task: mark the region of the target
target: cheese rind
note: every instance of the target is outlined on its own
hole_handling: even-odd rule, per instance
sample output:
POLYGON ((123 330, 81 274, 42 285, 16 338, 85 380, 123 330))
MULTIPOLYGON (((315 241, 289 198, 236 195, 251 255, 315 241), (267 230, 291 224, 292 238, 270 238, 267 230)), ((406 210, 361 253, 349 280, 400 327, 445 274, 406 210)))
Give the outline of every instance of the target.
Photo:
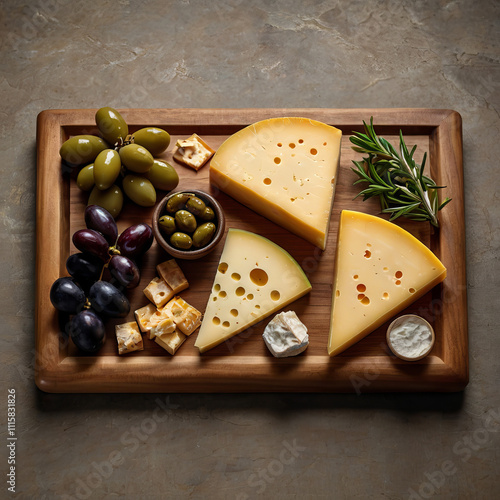
POLYGON ((239 333, 307 293, 311 290, 311 284, 298 264, 285 250, 262 236, 243 230, 231 228, 228 232, 209 300, 204 314, 204 318, 195 343, 201 354, 239 333))
POLYGON ((399 226, 378 217, 358 212, 344 210, 341 214, 337 250, 328 351, 330 356, 338 354, 363 338, 446 278, 446 269, 437 257, 425 245, 399 226))
POLYGON ((325 249, 340 157, 341 130, 317 121, 305 118, 287 117, 265 120, 246 127, 228 138, 218 149, 210 164, 210 182, 248 207, 321 248, 325 249))

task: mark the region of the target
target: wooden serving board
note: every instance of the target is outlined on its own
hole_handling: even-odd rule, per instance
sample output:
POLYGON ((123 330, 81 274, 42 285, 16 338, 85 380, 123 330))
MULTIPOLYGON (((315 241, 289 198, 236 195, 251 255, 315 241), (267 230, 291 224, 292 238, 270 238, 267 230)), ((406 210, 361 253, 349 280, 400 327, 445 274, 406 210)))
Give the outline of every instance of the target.
MULTIPOLYGON (((97 355, 82 355, 60 332, 64 327, 49 300, 49 288, 58 277, 66 275, 65 260, 76 251, 71 242, 72 233, 85 227, 83 216, 88 194, 78 191, 73 177, 61 163, 58 151, 63 141, 75 134, 97 134, 94 118, 96 110, 47 110, 38 115, 37 146, 37 214, 36 385, 46 392, 281 392, 459 391, 468 383, 468 356, 461 116, 454 111, 421 109, 132 109, 120 111, 132 131, 147 125, 165 128, 172 136, 171 146, 162 156, 176 167, 180 177, 179 189, 201 189, 212 193, 223 206, 227 218, 226 229, 233 226, 258 233, 285 247, 303 268, 312 283, 312 292, 286 308, 295 310, 309 330, 310 344, 305 353, 293 358, 275 359, 267 350, 261 336, 268 319, 202 355, 194 346, 196 332, 184 343, 175 356, 171 356, 154 342, 144 338, 145 351, 118 356, 114 325, 133 320, 133 311, 149 302, 141 291, 156 274, 155 265, 170 258, 155 242, 143 260, 141 284, 128 294, 132 309, 128 319, 107 322, 107 342, 97 355), (440 214, 441 230, 435 230, 428 224, 398 219, 398 223, 430 247, 448 268, 447 279, 400 314, 417 313, 432 323, 436 333, 436 343, 429 357, 417 362, 405 362, 390 354, 385 339, 387 323, 340 355, 330 358, 326 350, 329 328, 334 263, 339 217, 343 208, 379 215, 378 200, 354 199, 360 188, 351 184, 357 178, 350 168, 354 159, 360 159, 361 155, 352 151, 348 138, 352 131, 361 131, 363 121, 372 117, 378 134, 396 142, 400 128, 408 145, 417 144, 416 161, 428 150, 430 174, 438 184, 448 186, 442 193, 454 199, 440 214), (197 172, 172 161, 173 146, 178 138, 184 138, 195 132, 216 150, 229 135, 256 121, 279 116, 299 116, 312 118, 337 127, 343 132, 340 170, 327 247, 324 252, 210 187, 207 166, 197 172)), ((203 312, 207 302, 224 241, 211 254, 197 261, 178 261, 191 285, 180 296, 203 312)), ((152 209, 140 208, 128 201, 118 220, 119 231, 143 220, 151 224, 152 209)))

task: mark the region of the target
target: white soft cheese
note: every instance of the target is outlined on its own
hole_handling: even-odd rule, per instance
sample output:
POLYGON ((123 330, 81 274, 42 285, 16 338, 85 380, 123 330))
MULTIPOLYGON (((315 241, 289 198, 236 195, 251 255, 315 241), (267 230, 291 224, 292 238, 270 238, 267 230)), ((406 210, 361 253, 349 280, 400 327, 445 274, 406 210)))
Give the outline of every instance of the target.
POLYGON ((400 354, 408 358, 414 358, 424 355, 429 349, 432 342, 432 334, 428 326, 424 323, 417 320, 408 320, 393 328, 390 333, 390 341, 394 349, 400 354))
POLYGON ((263 338, 268 348, 275 357, 286 357, 298 355, 306 349, 309 343, 309 338, 306 327, 299 319, 294 311, 289 311, 280 313, 274 317, 266 327, 263 334, 263 338))

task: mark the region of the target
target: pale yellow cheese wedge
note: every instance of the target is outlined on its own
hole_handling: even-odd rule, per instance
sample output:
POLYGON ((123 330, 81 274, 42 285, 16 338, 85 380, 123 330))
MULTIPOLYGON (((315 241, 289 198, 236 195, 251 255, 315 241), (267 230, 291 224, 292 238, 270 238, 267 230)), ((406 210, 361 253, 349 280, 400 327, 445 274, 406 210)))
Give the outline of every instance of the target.
POLYGON ((209 300, 204 314, 204 318, 195 343, 201 353, 206 351, 244 330, 309 292, 312 287, 300 266, 285 250, 262 236, 242 230, 231 228, 228 232, 209 300))
POLYGON ((286 117, 260 121, 241 130, 229 137, 219 148, 210 163, 210 182, 246 206, 324 250, 327 238, 340 158, 340 147, 342 132, 338 129, 320 122, 306 118, 286 117))
POLYGON ((329 355, 333 356, 340 353, 370 333, 446 278, 446 269, 437 257, 422 243, 409 233, 398 226, 381 218, 358 212, 344 210, 341 214, 337 250, 328 351, 329 355))

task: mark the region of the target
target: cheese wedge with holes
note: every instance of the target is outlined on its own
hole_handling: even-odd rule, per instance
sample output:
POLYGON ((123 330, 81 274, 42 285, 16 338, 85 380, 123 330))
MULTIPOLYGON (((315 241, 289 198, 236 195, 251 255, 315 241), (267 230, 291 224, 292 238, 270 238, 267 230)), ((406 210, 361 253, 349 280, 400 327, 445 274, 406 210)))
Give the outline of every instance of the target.
POLYGON ((425 245, 399 226, 378 217, 362 213, 344 210, 341 214, 337 250, 328 351, 330 357, 338 354, 363 338, 446 278, 446 269, 437 257, 425 245))
POLYGON ((228 232, 209 300, 205 311, 203 320, 195 344, 202 353, 212 348, 253 325, 283 307, 311 291, 311 284, 297 262, 282 248, 262 236, 242 230, 231 228, 228 232))
POLYGON ((324 250, 326 244, 340 158, 341 130, 317 121, 305 118, 287 117, 270 119, 258 122, 239 131, 230 137, 219 147, 210 164, 210 182, 246 206, 324 250))

